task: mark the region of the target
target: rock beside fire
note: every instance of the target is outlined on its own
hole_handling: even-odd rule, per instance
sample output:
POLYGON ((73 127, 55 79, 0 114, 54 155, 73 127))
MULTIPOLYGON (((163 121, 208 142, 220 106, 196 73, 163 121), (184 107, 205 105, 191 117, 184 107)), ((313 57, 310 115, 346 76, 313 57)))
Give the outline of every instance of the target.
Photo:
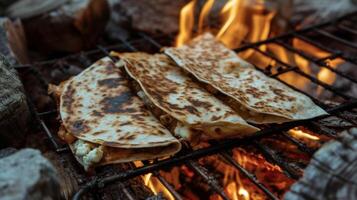
POLYGON ((25 134, 30 117, 30 112, 27 103, 22 84, 18 77, 16 72, 10 65, 5 58, 5 57, 0 54, 0 148, 10 145, 15 146, 19 145, 25 139, 24 134, 25 134))
POLYGON ((76 52, 93 47, 104 31, 109 18, 110 13, 109 6, 106 0, 82 0, 62 1, 58 1, 48 0, 44 1, 32 0, 22 0, 16 3, 16 9, 10 7, 8 11, 9 15, 13 18, 22 18, 29 46, 44 52, 76 52))
POLYGON ((337 199, 357 199, 357 186, 356 188, 357 172, 357 128, 353 128, 348 131, 343 132, 339 138, 326 144, 315 153, 311 162, 305 170, 303 178, 293 185, 290 190, 285 196, 285 200, 307 200, 312 199, 316 200, 337 199))
POLYGON ((156 1, 148 0, 119 0, 114 1, 112 0, 113 4, 113 20, 117 22, 119 21, 123 21, 123 18, 127 18, 130 22, 130 28, 141 31, 151 34, 157 34, 159 33, 170 34, 174 33, 178 31, 178 25, 180 9, 187 3, 190 1, 188 0, 154 0, 156 1))
POLYGON ((45 199, 52 200, 60 199, 59 179, 58 178, 55 170, 50 162, 42 156, 38 150, 30 149, 24 149, 1 159, 0 160, 0 199, 14 200, 31 199, 45 199))
POLYGON ((7 147, 9 148, 1 149, 0 152, 0 159, 1 159, 14 153, 17 151, 15 148, 7 147))

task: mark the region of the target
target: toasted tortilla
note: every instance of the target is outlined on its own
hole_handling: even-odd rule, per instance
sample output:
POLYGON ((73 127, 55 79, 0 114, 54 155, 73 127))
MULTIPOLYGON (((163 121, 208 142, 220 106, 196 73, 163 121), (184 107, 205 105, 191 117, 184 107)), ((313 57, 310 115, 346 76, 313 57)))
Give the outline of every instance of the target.
POLYGON ((257 132, 259 129, 247 124, 235 111, 202 88, 188 77, 184 73, 180 68, 176 67, 169 57, 163 54, 130 53, 118 54, 125 64, 125 68, 130 77, 139 84, 141 89, 152 103, 157 107, 178 121, 174 131, 176 135, 189 140, 197 140, 198 136, 204 139, 219 139, 243 137, 257 132))
MULTIPOLYGON (((98 165, 131 161, 152 159, 160 157, 172 155, 179 151, 181 147, 180 143, 145 107, 143 102, 136 96, 131 91, 128 86, 128 82, 124 77, 120 69, 108 58, 103 58, 88 68, 78 75, 65 82, 62 88, 59 105, 63 128, 63 131, 69 133, 79 140, 84 141, 85 145, 90 145, 94 148, 100 147, 104 153, 103 157, 98 165)), ((51 88, 55 94, 59 93, 58 89, 51 88)), ((71 148, 75 153, 75 147, 71 143, 71 148)))
POLYGON ((166 48, 163 52, 173 59, 176 64, 191 74, 205 85, 213 93, 223 95, 222 99, 238 112, 247 121, 259 124, 266 123, 281 123, 296 120, 308 119, 327 114, 324 110, 317 106, 309 97, 297 92, 286 85, 277 80, 270 78, 263 73, 255 69, 254 66, 237 56, 235 52, 229 49, 219 42, 210 34, 206 33, 194 39, 186 45, 178 47, 166 48))

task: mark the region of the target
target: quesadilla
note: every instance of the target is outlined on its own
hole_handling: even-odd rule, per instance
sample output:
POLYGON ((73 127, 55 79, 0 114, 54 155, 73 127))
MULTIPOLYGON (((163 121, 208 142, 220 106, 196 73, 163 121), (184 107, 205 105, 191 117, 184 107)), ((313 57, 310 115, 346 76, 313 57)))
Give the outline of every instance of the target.
POLYGON ((132 93, 128 86, 128 82, 124 77, 120 69, 108 58, 103 58, 88 68, 78 75, 56 88, 50 88, 59 99, 59 106, 60 116, 62 120, 62 127, 59 132, 60 137, 70 144, 70 146, 78 161, 87 169, 93 166, 114 163, 127 162, 137 160, 145 160, 172 155, 179 151, 181 147, 180 142, 145 108, 144 104, 140 99, 132 93))
POLYGON ((268 77, 263 73, 254 68, 254 66, 237 56, 235 52, 227 48, 219 42, 210 34, 206 33, 194 39, 186 45, 174 48, 166 48, 163 52, 173 59, 176 64, 192 75, 199 81, 205 85, 209 91, 220 96, 222 100, 228 104, 233 108, 247 121, 259 124, 264 123, 279 123, 296 120, 308 119, 327 114, 324 110, 319 107, 308 97, 294 90, 277 80, 268 77))
POLYGON ((206 91, 184 74, 182 70, 174 65, 170 58, 163 54, 129 53, 117 54, 125 62, 124 66, 127 73, 133 80, 136 90, 146 103, 157 109, 153 111, 165 126, 169 128, 176 135, 193 143, 204 140, 213 139, 221 139, 248 136, 260 130, 248 124, 237 114, 229 107, 206 91))

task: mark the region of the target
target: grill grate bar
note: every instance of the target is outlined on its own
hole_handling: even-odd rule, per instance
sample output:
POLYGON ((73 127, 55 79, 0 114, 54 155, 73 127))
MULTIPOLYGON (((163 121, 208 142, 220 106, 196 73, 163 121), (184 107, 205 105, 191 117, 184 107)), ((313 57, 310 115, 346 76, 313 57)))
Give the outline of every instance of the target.
POLYGON ((213 190, 217 193, 225 200, 229 200, 229 198, 220 185, 219 187, 219 184, 217 180, 211 175, 206 171, 208 170, 198 164, 197 162, 191 160, 186 162, 186 165, 192 169, 195 173, 199 175, 210 185, 213 190))
POLYGON ((56 140, 53 136, 53 135, 47 126, 42 119, 39 119, 40 124, 43 129, 47 135, 54 147, 56 151, 56 152, 60 149, 60 145, 56 142, 56 140))
POLYGON ((162 47, 162 45, 161 45, 152 38, 146 34, 141 32, 137 33, 145 40, 152 44, 154 46, 158 49, 161 49, 162 47))
POLYGON ((297 66, 293 66, 289 64, 284 62, 270 53, 269 52, 265 52, 256 47, 253 47, 253 49, 266 56, 274 60, 280 64, 285 66, 289 68, 294 68, 294 72, 295 72, 307 78, 314 83, 315 83, 334 93, 343 98, 347 100, 349 99, 353 99, 353 98, 338 91, 338 90, 323 82, 322 82, 314 77, 305 73, 306 72, 301 71, 297 66))
POLYGON ((352 43, 349 41, 343 39, 334 35, 323 30, 318 28, 316 28, 313 30, 324 36, 329 38, 330 39, 334 40, 343 44, 354 49, 357 49, 357 44, 352 43))
POLYGON ((323 67, 328 69, 333 72, 349 80, 354 83, 357 83, 357 80, 356 80, 348 75, 339 71, 334 68, 333 68, 323 61, 330 59, 333 59, 337 57, 340 57, 340 53, 332 54, 330 56, 320 59, 316 59, 311 56, 308 55, 300 50, 297 49, 288 44, 285 43, 278 40, 276 43, 293 52, 314 63, 319 67, 323 67))
POLYGON ((341 59, 342 58, 345 60, 354 64, 357 64, 357 59, 355 57, 351 57, 346 55, 342 52, 338 50, 334 50, 328 47, 327 46, 313 40, 309 38, 299 34, 294 34, 294 37, 298 38, 306 42, 311 44, 312 45, 317 47, 322 50, 332 54, 337 54, 341 55, 341 59))
POLYGON ((341 30, 345 31, 351 34, 357 35, 357 30, 353 29, 352 29, 349 27, 343 24, 339 24, 337 27, 341 30))
POLYGON ((323 134, 332 138, 336 138, 337 135, 336 134, 334 131, 332 131, 326 127, 316 122, 310 122, 309 125, 312 129, 313 127, 314 132, 318 132, 317 133, 323 134))
MULTIPOLYGON (((183 200, 183 199, 176 191, 172 186, 172 185, 167 182, 160 174, 158 171, 153 171, 152 176, 156 177, 165 188, 166 186, 166 188, 170 193, 176 200, 183 200)), ((145 165, 147 165, 151 162, 147 161, 143 161, 141 162, 145 165)))
POLYGON ((235 49, 234 50, 240 52, 238 51, 242 51, 255 47, 265 44, 277 41, 277 40, 281 40, 292 36, 296 34, 301 34, 314 30, 314 29, 323 27, 329 25, 333 25, 338 22, 348 19, 352 16, 356 15, 357 13, 357 12, 353 12, 353 13, 348 14, 338 19, 323 23, 315 25, 311 25, 301 29, 297 30, 290 31, 286 33, 275 37, 269 38, 265 40, 257 42, 246 44, 235 49))
POLYGON ((310 155, 312 155, 314 152, 315 151, 308 147, 307 148, 306 144, 301 142, 293 137, 289 134, 287 132, 283 131, 282 134, 286 139, 290 141, 297 146, 299 150, 310 155))
POLYGON ((125 195, 129 200, 135 200, 134 196, 132 194, 126 186, 122 183, 118 183, 119 187, 125 195))
POLYGON ((243 174, 260 189, 271 199, 275 200, 279 200, 279 198, 277 197, 258 180, 255 175, 249 172, 237 162, 225 151, 223 152, 221 152, 220 155, 227 161, 237 169, 243 174))
POLYGON ((273 163, 273 164, 277 164, 283 171, 288 177, 295 179, 299 179, 301 173, 297 172, 299 171, 302 172, 302 170, 301 168, 295 169, 279 155, 273 150, 271 149, 267 146, 255 141, 253 141, 253 144, 261 151, 264 156, 265 157, 269 159, 267 160, 273 163))
POLYGON ((183 200, 183 199, 179 193, 177 192, 176 191, 172 186, 172 185, 167 182, 166 179, 165 179, 160 175, 158 171, 154 171, 153 174, 162 184, 165 188, 167 188, 171 195, 177 200, 183 200))

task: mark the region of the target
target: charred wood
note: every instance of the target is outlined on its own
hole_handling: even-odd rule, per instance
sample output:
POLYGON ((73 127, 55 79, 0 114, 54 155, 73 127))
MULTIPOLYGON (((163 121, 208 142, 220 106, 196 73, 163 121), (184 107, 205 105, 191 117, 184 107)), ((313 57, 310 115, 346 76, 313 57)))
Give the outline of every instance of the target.
POLYGON ((30 116, 30 112, 24 92, 22 84, 18 77, 16 72, 8 62, 5 57, 0 54, 0 131, 0 147, 10 146, 20 146, 24 142, 27 129, 29 124, 30 116))
POLYGON ((356 172, 357 168, 357 128, 353 128, 343 132, 336 140, 329 142, 316 152, 309 165, 305 170, 303 178, 293 185, 290 190, 285 196, 285 199, 293 200, 297 199, 301 200, 308 199, 324 200, 329 199, 357 199, 357 189, 356 184, 357 176, 356 172))
MULTIPOLYGON (((27 7, 22 9, 22 13, 10 12, 11 16, 14 18, 23 18, 23 22, 27 39, 31 48, 47 53, 58 52, 75 52, 93 47, 97 42, 100 36, 104 31, 109 18, 110 13, 108 4, 106 0, 83 0, 68 1, 53 10, 49 9, 45 9, 47 5, 52 8, 53 4, 45 3, 51 0, 42 1, 39 3, 45 4, 43 9, 36 9, 37 5, 31 2, 34 0, 22 0, 27 7)), ((16 6, 21 6, 21 4, 16 6)))

